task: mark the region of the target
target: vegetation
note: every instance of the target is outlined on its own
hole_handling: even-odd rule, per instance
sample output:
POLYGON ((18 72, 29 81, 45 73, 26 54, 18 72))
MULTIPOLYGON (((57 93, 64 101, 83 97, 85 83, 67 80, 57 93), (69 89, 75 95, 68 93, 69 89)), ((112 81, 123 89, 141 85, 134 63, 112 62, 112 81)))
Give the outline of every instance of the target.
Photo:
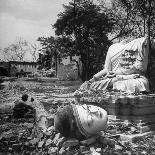
POLYGON ((9 45, 3 49, 0 49, 0 50, 3 54, 4 56, 4 60, 7 61, 24 61, 25 57, 26 54, 29 53, 31 54, 33 61, 37 61, 37 56, 38 48, 36 44, 33 45, 29 43, 29 42, 25 40, 20 37, 15 41, 15 42, 9 45))
POLYGON ((82 75, 79 71, 79 75, 83 81, 90 79, 95 73, 102 69, 108 47, 114 42, 126 38, 132 38, 145 36, 147 34, 148 38, 154 38, 154 34, 155 24, 154 26, 155 11, 154 7, 155 3, 153 0, 141 0, 143 1, 135 0, 111 0, 109 4, 106 0, 99 0, 95 2, 86 0, 71 0, 68 5, 64 5, 64 11, 58 14, 58 18, 56 22, 53 26, 55 30, 56 37, 52 36, 48 38, 41 37, 37 39, 40 41, 43 46, 42 50, 50 49, 48 53, 46 52, 45 56, 39 57, 44 61, 50 61, 51 57, 55 60, 65 55, 70 56, 75 54, 81 56, 82 70, 82 75), (46 60, 45 57, 48 57, 49 60, 46 60))
POLYGON ((102 64, 103 64, 108 47, 110 45, 110 41, 108 39, 107 34, 111 31, 113 24, 113 23, 108 17, 101 9, 100 7, 91 1, 85 1, 82 0, 78 1, 71 1, 68 6, 64 6, 64 12, 61 12, 58 16, 58 18, 56 22, 53 26, 55 28, 55 32, 58 37, 59 35, 59 37, 55 39, 56 43, 53 38, 49 38, 53 41, 49 43, 48 47, 50 47, 52 52, 58 53, 57 50, 62 54, 73 55, 75 54, 80 55, 82 64, 82 74, 80 75, 82 80, 84 81, 89 79, 92 75, 102 69, 102 64), (55 46, 51 46, 51 44, 53 45, 54 42, 55 46), (61 46, 57 46, 58 43, 61 46))

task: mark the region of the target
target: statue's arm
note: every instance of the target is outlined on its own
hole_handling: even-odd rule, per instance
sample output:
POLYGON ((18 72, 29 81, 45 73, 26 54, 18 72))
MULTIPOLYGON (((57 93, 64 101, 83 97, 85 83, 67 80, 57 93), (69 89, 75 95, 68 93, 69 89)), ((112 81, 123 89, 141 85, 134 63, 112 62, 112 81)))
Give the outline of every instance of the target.
POLYGON ((107 75, 107 73, 111 72, 109 73, 113 72, 111 70, 111 61, 109 53, 109 51, 106 56, 105 62, 104 65, 104 69, 94 75, 92 79, 89 80, 90 83, 91 81, 91 83, 106 75, 107 75))

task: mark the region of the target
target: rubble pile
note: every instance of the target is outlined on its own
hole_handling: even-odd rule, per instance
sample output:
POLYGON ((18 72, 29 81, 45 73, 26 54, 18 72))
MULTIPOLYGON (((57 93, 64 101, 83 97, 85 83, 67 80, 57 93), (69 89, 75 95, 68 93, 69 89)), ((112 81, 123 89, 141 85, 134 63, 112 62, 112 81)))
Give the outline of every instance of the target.
MULTIPOLYGON (((0 155, 4 154, 29 155, 90 155, 128 155, 130 154, 135 155, 139 154, 143 155, 154 154, 155 152, 155 137, 153 132, 143 135, 140 129, 140 122, 138 127, 137 124, 126 121, 122 121, 119 119, 114 120, 109 117, 107 130, 87 139, 80 141, 76 139, 69 139, 64 137, 54 129, 53 121, 51 120, 55 117, 52 117, 47 131, 43 131, 41 128, 37 127, 34 116, 30 118, 25 118, 15 119, 10 116, 1 113, 0 122, 0 155), (134 138, 131 137, 134 136, 134 138)), ((43 95, 42 90, 41 93, 36 92, 36 97, 41 101, 50 114, 54 116, 56 112, 58 107, 68 104, 74 103, 75 101, 71 99, 51 98, 49 97, 50 93, 45 91, 43 95)), ((13 86, 14 89, 16 86, 16 90, 8 89, 12 94, 12 99, 8 91, 2 90, 3 94, 1 97, 5 103, 10 101, 15 101, 22 93, 29 92, 31 93, 35 86, 41 89, 41 85, 32 84, 28 83, 26 87, 23 82, 23 85, 13 86), (26 90, 19 87, 26 88, 26 90)), ((85 95, 81 99, 77 97, 76 99, 82 103, 84 98, 93 101, 92 104, 99 105, 102 101, 100 100, 102 96, 94 93, 95 98, 94 96, 91 100, 90 97, 85 95)), ((109 98, 108 93, 104 98, 108 100, 109 98)), ((51 90, 49 88, 45 90, 51 90)), ((52 92, 53 85, 51 89, 52 92)))
MULTIPOLYGON (((61 155, 73 155, 71 154, 80 155, 105 155, 114 154, 118 155, 125 154, 153 154, 155 151, 155 138, 152 133, 144 137, 138 137, 133 141, 128 141, 128 139, 121 140, 121 133, 129 135, 136 134, 140 133, 140 130, 133 124, 128 123, 130 122, 113 121, 109 118, 108 127, 106 131, 101 133, 86 140, 80 141, 76 139, 68 139, 64 137, 59 133, 55 131, 52 120, 51 119, 52 124, 50 124, 48 130, 43 132, 41 129, 36 126, 34 119, 18 119, 2 118, 6 120, 4 125, 1 118, 0 133, 1 133, 0 138, 0 153, 11 154, 24 154, 22 155, 28 154, 61 155)), ((65 105, 70 103, 65 100, 61 102, 59 99, 57 102, 53 100, 54 104, 51 104, 50 113, 54 115, 58 107, 65 105)))

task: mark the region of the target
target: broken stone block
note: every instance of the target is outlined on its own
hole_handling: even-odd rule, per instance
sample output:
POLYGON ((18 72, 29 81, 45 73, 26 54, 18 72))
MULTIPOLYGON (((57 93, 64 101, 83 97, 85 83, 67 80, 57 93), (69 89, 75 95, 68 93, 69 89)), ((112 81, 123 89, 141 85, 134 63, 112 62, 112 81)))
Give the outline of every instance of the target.
POLYGON ((50 147, 48 151, 48 153, 49 155, 53 155, 57 153, 58 149, 57 147, 50 147))
POLYGON ((96 152, 101 152, 102 151, 101 148, 96 148, 96 152))
POLYGON ((116 144, 115 146, 115 150, 117 150, 118 151, 123 149, 123 147, 119 145, 116 144))
POLYGON ((54 115, 51 115, 48 117, 47 118, 48 121, 46 122, 48 122, 47 125, 48 126, 54 126, 54 116, 56 115, 52 114, 54 115))
POLYGON ((51 139, 47 139, 45 145, 46 146, 48 146, 52 144, 52 140, 51 139))
POLYGON ((109 145, 111 147, 115 147, 116 142, 115 141, 114 139, 106 138, 101 138, 101 142, 104 146, 109 145))
POLYGON ((13 143, 12 148, 15 152, 20 152, 21 148, 21 145, 19 144, 14 144, 13 143))
POLYGON ((99 136, 95 136, 93 137, 92 137, 88 139, 87 139, 79 142, 84 145, 89 145, 96 142, 96 141, 99 136))
POLYGON ((40 141, 38 144, 38 148, 42 148, 42 147, 44 143, 44 141, 40 141))
POLYGON ((79 140, 73 139, 72 140, 68 140, 63 143, 62 146, 63 147, 70 147, 79 145, 79 140))
POLYGON ((89 148, 85 146, 80 146, 80 152, 82 155, 86 154, 90 154, 91 153, 89 148))
POLYGON ((62 137, 58 139, 56 146, 61 147, 63 143, 66 139, 65 137, 62 137))
POLYGON ((92 155, 101 155, 101 153, 97 152, 96 151, 94 147, 90 147, 90 151, 92 155))
POLYGON ((54 138, 53 141, 54 144, 57 145, 58 140, 60 137, 60 133, 57 133, 54 138))
POLYGON ((61 155, 65 153, 66 151, 64 147, 63 147, 59 150, 59 154, 61 155))

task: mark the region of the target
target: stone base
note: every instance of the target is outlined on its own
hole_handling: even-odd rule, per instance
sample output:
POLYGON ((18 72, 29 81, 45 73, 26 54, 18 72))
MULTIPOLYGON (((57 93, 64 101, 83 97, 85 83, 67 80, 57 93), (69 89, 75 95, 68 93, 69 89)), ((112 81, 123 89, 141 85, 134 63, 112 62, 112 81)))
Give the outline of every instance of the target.
POLYGON ((155 131, 155 121, 150 122, 148 117, 148 122, 146 119, 145 121, 141 119, 138 119, 138 118, 134 121, 130 118, 129 120, 129 117, 121 117, 114 115, 108 115, 108 118, 109 122, 112 122, 112 124, 119 122, 123 122, 128 121, 128 123, 134 123, 134 124, 141 133, 143 133, 151 131, 155 131))
POLYGON ((116 94, 109 95, 111 94, 105 95, 101 98, 102 97, 84 97, 80 99, 81 103, 84 104, 90 104, 102 107, 103 108, 108 112, 108 115, 114 115, 123 120, 128 120, 135 123, 140 121, 147 123, 155 123, 155 94, 145 95, 121 95, 116 93, 116 94))
POLYGON ((117 121, 117 119, 122 122, 126 120, 130 121, 129 122, 137 124, 142 123, 141 132, 155 131, 155 94, 145 95, 122 95, 115 93, 117 94, 112 94, 104 95, 101 97, 84 97, 80 99, 81 104, 90 104, 102 107, 103 108, 107 111, 109 116, 113 116, 114 120, 117 121))
POLYGON ((155 132, 151 131, 149 132, 148 132, 137 134, 127 135, 123 134, 119 134, 120 138, 122 141, 135 142, 138 140, 139 140, 145 137, 145 136, 154 135, 155 133, 155 132))

